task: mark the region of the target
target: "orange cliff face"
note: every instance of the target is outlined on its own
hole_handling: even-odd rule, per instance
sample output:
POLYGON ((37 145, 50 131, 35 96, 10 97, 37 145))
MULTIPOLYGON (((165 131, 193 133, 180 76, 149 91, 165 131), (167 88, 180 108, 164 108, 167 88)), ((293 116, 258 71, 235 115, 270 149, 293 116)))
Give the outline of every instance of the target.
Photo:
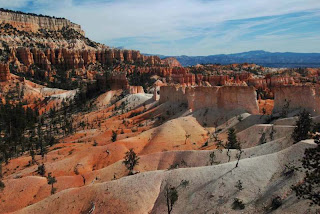
MULTIPOLYGON (((149 56, 146 57, 140 54, 139 51, 134 51, 110 49, 94 50, 80 50, 58 49, 43 49, 45 50, 34 48, 30 49, 30 48, 21 47, 17 49, 12 49, 10 57, 15 61, 17 61, 23 66, 27 68, 19 70, 22 72, 29 69, 31 65, 35 65, 49 72, 53 70, 52 66, 57 66, 66 70, 73 69, 86 69, 87 65, 99 63, 103 65, 111 66, 115 64, 123 62, 140 63, 145 63, 148 65, 153 66, 160 65, 161 61, 159 57, 149 56)), ((150 70, 146 71, 142 69, 141 72, 150 72, 150 70)))

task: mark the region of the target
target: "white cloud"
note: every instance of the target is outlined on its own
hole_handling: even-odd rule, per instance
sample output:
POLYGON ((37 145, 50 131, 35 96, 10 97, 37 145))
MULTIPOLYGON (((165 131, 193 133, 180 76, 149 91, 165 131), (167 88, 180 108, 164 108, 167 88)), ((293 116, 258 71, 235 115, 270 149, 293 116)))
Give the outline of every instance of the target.
POLYGON ((12 8, 12 9, 24 7, 27 3, 27 0, 0 0, 0 7, 3 8, 12 8))
MULTIPOLYGON (((215 48, 209 49, 207 41, 212 41, 216 45, 215 38, 218 37, 222 43, 237 42, 237 37, 250 30, 257 25, 264 25, 263 21, 259 20, 253 22, 235 25, 233 29, 223 29, 227 21, 273 16, 313 10, 320 10, 320 0, 214 0, 210 1, 198 0, 118 0, 114 1, 98 0, 89 0, 85 1, 75 0, 34 0, 34 5, 38 5, 34 12, 69 18, 72 21, 81 24, 87 35, 94 40, 101 41, 105 41, 108 45, 115 40, 121 38, 135 38, 140 41, 138 46, 131 45, 130 48, 134 47, 146 52, 153 52, 157 48, 157 53, 172 54, 181 54, 185 52, 199 54, 216 53, 220 51, 215 48), (201 41, 192 44, 177 44, 176 41, 185 39, 197 36, 201 36, 206 37, 201 41), (158 41, 166 42, 167 44, 159 44, 158 41), (195 45, 204 45, 202 48, 195 45)), ((14 0, 6 1, 11 2, 25 2, 14 0)))

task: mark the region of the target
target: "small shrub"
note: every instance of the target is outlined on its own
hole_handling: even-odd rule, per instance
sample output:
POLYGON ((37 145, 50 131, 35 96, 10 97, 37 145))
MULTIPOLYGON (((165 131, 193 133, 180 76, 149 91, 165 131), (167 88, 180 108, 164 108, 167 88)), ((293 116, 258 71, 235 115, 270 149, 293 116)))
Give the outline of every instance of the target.
POLYGON ((115 142, 117 139, 117 131, 112 131, 112 140, 111 138, 112 142, 115 142))
POLYGON ((213 165, 215 162, 215 156, 216 158, 214 151, 211 153, 210 153, 209 157, 210 155, 210 160, 209 158, 210 162, 210 165, 213 165))
POLYGON ((0 191, 4 189, 5 188, 5 184, 0 180, 0 191))
POLYGON ((272 126, 271 131, 269 134, 269 137, 272 142, 274 139, 274 134, 276 133, 276 129, 275 131, 274 126, 272 126))
POLYGON ((283 175, 288 176, 289 176, 293 175, 296 170, 298 170, 298 168, 291 164, 287 165, 286 163, 285 168, 283 171, 283 175))
POLYGON ((77 176, 78 174, 79 176, 78 165, 74 167, 74 172, 77 176))
POLYGON ((266 134, 267 133, 263 132, 259 140, 259 144, 265 144, 267 140, 266 138, 266 134))
POLYGON ((179 164, 177 163, 173 164, 171 164, 169 168, 168 169, 168 170, 177 169, 179 168, 179 164))
POLYGON ((276 197, 272 199, 271 205, 271 209, 274 210, 275 210, 281 206, 282 204, 282 200, 280 196, 276 196, 276 197))
POLYGON ((43 176, 45 176, 45 166, 43 163, 42 165, 38 165, 38 168, 36 172, 40 175, 43 176))
POLYGON ((179 186, 181 186, 185 188, 189 185, 189 181, 187 180, 182 180, 179 186))
POLYGON ((206 141, 201 147, 201 148, 209 146, 208 145, 208 141, 206 141))
POLYGON ((266 114, 266 110, 263 106, 262 110, 262 114, 265 115, 266 114))
POLYGON ((68 155, 72 155, 74 150, 75 149, 73 149, 69 151, 68 154, 68 155))
POLYGON ((237 210, 241 210, 245 209, 245 205, 241 199, 235 198, 233 204, 232 205, 232 209, 237 210))
POLYGON ((234 186, 239 190, 237 191, 242 191, 243 190, 243 186, 241 180, 238 180, 237 184, 234 186))

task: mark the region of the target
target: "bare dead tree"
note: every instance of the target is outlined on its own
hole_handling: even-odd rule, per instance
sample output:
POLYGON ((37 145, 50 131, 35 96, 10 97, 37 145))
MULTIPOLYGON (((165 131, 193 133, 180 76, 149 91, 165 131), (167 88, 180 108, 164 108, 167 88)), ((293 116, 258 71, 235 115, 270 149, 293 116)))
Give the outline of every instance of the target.
POLYGON ((237 168, 239 164, 240 158, 241 160, 241 156, 243 152, 243 151, 240 146, 238 149, 238 152, 236 156, 237 160, 237 162, 235 168, 237 168))

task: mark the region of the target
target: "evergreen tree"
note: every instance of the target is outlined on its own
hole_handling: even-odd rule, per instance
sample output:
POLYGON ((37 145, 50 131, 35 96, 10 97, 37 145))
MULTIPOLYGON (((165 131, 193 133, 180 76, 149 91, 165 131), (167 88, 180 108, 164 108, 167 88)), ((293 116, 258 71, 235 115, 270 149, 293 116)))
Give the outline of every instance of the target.
POLYGON ((112 142, 115 142, 117 139, 117 131, 113 131, 112 129, 112 140, 111 138, 112 142))
POLYGON ((42 176, 45 176, 45 165, 43 164, 39 165, 38 166, 37 173, 42 176))
POLYGON ((51 171, 48 175, 47 180, 48 184, 51 185, 51 194, 55 194, 56 190, 56 188, 54 188, 54 183, 58 182, 57 181, 55 177, 50 175, 52 175, 51 171))
POLYGON ((312 121, 311 115, 305 110, 303 110, 299 115, 298 121, 296 122, 296 126, 292 134, 292 138, 293 138, 295 143, 300 142, 298 141, 304 140, 309 138, 309 131, 311 131, 312 121))
POLYGON ((178 192, 176 187, 168 186, 167 185, 165 189, 165 193, 167 208, 168 214, 171 214, 173 207, 175 203, 178 199, 178 192))
POLYGON ((228 150, 231 149, 240 149, 240 145, 237 139, 236 135, 235 130, 234 128, 230 128, 228 131, 228 138, 227 138, 228 140, 226 146, 226 147, 228 150))
POLYGON ((139 159, 140 159, 134 151, 135 150, 131 149, 129 151, 125 153, 125 155, 123 163, 129 171, 129 175, 131 175, 133 170, 135 166, 139 164, 139 159))
POLYGON ((316 205, 320 206, 320 185, 319 187, 320 181, 320 145, 319 134, 314 142, 318 145, 314 148, 309 148, 305 150, 305 154, 303 159, 302 162, 303 167, 306 171, 306 174, 302 183, 298 185, 293 187, 293 189, 298 197, 298 198, 302 198, 307 199, 311 201, 310 205, 316 205))
POLYGON ((0 191, 2 191, 5 187, 5 185, 1 179, 0 180, 0 191))

